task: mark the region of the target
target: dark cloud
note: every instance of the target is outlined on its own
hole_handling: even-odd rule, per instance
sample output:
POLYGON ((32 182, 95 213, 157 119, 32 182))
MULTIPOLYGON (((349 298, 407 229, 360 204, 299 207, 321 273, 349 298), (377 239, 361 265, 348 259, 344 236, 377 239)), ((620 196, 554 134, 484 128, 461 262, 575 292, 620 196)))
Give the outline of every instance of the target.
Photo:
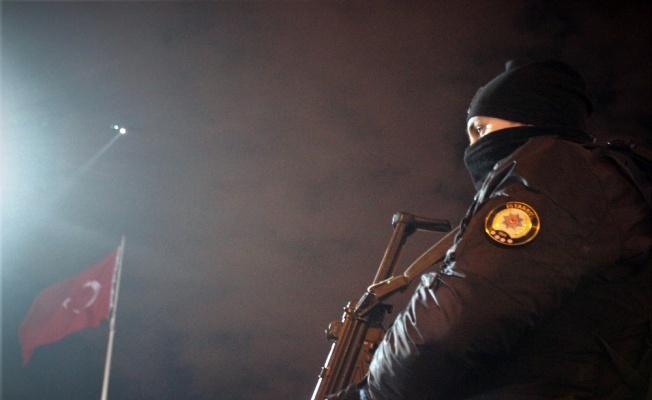
MULTIPOLYGON (((460 157, 467 144, 464 129, 466 106, 478 87, 502 70, 505 61, 514 58, 560 57, 576 65, 585 74, 600 103, 591 128, 601 135, 624 134, 644 140, 650 137, 650 5, 645 2, 623 2, 606 7, 587 2, 512 1, 452 2, 108 2, 2 2, 3 157, 3 399, 87 399, 100 394, 107 325, 78 332, 55 344, 39 347, 27 367, 21 368, 16 332, 34 297, 43 288, 92 265, 116 247, 123 233, 127 239, 109 398, 132 399, 308 399, 329 347, 322 332, 330 321, 339 318, 343 304, 358 297, 373 278, 391 232, 391 215, 398 210, 458 221, 472 196, 472 187, 460 157), (89 162, 113 137, 116 122, 130 129, 93 162, 89 162)), ((403 258, 407 263, 439 237, 421 232, 410 239, 403 258)))

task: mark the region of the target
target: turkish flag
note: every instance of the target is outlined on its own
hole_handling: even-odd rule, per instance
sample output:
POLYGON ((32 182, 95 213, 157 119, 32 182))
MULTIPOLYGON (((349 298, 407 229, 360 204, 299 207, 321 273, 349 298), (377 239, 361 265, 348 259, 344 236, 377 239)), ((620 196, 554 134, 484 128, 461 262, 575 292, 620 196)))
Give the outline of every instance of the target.
POLYGON ((43 289, 35 299, 28 313, 19 330, 19 338, 22 350, 23 360, 23 365, 27 364, 34 350, 38 346, 54 342, 63 338, 69 334, 86 327, 94 327, 99 325, 101 321, 109 316, 113 296, 114 280, 119 249, 117 249, 101 261, 88 269, 74 276, 43 289))

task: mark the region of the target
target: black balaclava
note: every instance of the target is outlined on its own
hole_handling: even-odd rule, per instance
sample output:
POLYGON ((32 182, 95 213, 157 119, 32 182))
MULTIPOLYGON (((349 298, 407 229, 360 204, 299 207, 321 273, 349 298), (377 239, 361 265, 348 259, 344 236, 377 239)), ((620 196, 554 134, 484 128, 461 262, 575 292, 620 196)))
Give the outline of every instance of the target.
POLYGON ((469 107, 467 120, 475 116, 484 116, 498 118, 530 125, 552 127, 566 127, 586 130, 586 121, 593 110, 593 97, 587 88, 581 75, 568 64, 554 60, 523 64, 511 61, 506 64, 506 70, 477 91, 469 107))
POLYGON ((530 136, 549 135, 557 135, 577 141, 590 141, 590 135, 586 134, 586 121, 593 110, 593 97, 586 87, 581 75, 568 64, 554 60, 528 63, 507 62, 505 71, 478 90, 468 109, 467 120, 475 116, 493 117, 534 126, 535 128, 520 127, 519 129, 508 129, 483 136, 466 150, 464 160, 477 188, 496 162, 509 155, 528 140, 530 136))

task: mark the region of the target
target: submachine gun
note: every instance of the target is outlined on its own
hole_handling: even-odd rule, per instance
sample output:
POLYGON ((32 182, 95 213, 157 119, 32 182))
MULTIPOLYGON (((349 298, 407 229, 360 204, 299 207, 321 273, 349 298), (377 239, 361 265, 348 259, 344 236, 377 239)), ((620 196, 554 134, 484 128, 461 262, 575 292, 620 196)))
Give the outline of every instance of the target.
POLYGON ((381 341, 385 332, 382 324, 385 317, 391 310, 391 306, 380 301, 405 288, 417 277, 429 267, 443 259, 448 249, 452 246, 457 229, 451 232, 424 253, 408 267, 402 275, 394 276, 397 261, 408 236, 419 230, 442 232, 452 231, 449 221, 420 217, 399 211, 391 218, 394 230, 373 282, 357 303, 349 302, 344 309, 342 320, 332 322, 326 331, 327 339, 334 342, 319 376, 319 380, 313 393, 312 400, 323 400, 330 394, 336 393, 347 387, 360 381, 366 376, 374 350, 381 341))

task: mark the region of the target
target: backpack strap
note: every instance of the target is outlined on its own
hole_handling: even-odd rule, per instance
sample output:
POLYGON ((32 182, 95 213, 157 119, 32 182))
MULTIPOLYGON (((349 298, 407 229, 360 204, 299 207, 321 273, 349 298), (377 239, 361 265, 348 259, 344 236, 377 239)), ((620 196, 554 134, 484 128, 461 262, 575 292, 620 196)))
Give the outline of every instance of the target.
MULTIPOLYGON (((584 147, 590 150, 597 150, 616 163, 621 170, 635 185, 643 197, 648 206, 652 211, 652 149, 638 146, 634 143, 621 140, 612 140, 605 143, 598 143, 595 139, 590 143, 585 143, 584 147)), ((623 359, 601 338, 599 338, 607 353, 626 384, 631 388, 636 388, 643 392, 644 400, 652 400, 652 309, 648 309, 648 321, 650 328, 646 342, 647 349, 643 356, 637 369, 633 368, 625 363, 623 359)), ((648 254, 648 259, 643 265, 649 265, 652 254, 648 254)))

